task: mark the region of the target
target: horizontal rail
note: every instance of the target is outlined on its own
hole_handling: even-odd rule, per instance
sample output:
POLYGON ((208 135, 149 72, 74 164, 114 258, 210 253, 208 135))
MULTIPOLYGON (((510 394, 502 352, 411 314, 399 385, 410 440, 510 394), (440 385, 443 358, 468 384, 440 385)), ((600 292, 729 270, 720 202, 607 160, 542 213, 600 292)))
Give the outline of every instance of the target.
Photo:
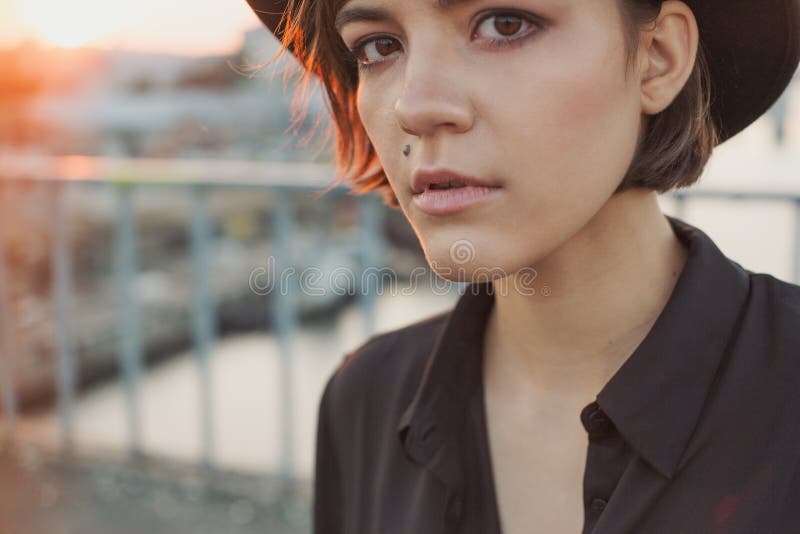
MULTIPOLYGON (((184 187, 193 198, 191 217, 187 222, 191 243, 194 296, 191 304, 202 417, 200 439, 204 465, 213 469, 212 394, 209 359, 216 333, 215 304, 209 290, 210 224, 207 203, 208 193, 221 188, 254 187, 270 191, 276 196, 272 223, 278 262, 283 265, 290 256, 296 232, 293 192, 318 192, 331 184, 325 180, 334 172, 329 167, 300 164, 279 164, 267 173, 264 164, 234 166, 219 176, 230 177, 239 172, 250 171, 253 180, 210 179, 220 168, 191 165, 167 180, 156 178, 168 174, 160 161, 145 162, 140 170, 150 165, 149 179, 123 180, 121 169, 134 169, 116 160, 116 177, 89 177, 90 173, 49 174, 50 178, 33 179, 54 184, 58 193, 54 215, 53 266, 57 342, 59 418, 65 447, 70 447, 74 440, 74 410, 77 364, 70 315, 73 286, 66 227, 68 217, 62 196, 66 186, 105 185, 113 189, 117 199, 115 265, 117 278, 119 361, 125 394, 129 449, 132 456, 141 453, 142 442, 139 403, 142 348, 140 311, 133 284, 137 269, 134 204, 136 188, 165 185, 184 187), (193 182, 201 174, 205 179, 193 182)), ((293 293, 280 291, 271 302, 274 332, 278 340, 281 412, 281 474, 288 479, 294 473, 293 410, 292 335, 296 326, 296 309, 293 293)), ((663 195, 676 201, 676 216, 682 217, 688 201, 696 199, 722 199, 734 201, 792 202, 796 216, 794 232, 794 282, 800 281, 800 192, 781 192, 692 188, 670 192, 663 195)), ((0 333, 2 337, 0 368, 4 416, 12 434, 17 408, 13 377, 15 348, 9 299, 7 262, 3 259, 4 243, 0 239, 0 333)), ((367 269, 383 265, 387 246, 380 231, 383 208, 376 194, 358 198, 358 227, 353 237, 358 247, 361 268, 367 269)), ((371 282, 358 298, 366 337, 375 330, 376 289, 371 282)), ((9 181, 28 180, 23 174, 17 172, 9 181)), ((349 191, 344 185, 329 190, 337 194, 349 191)))

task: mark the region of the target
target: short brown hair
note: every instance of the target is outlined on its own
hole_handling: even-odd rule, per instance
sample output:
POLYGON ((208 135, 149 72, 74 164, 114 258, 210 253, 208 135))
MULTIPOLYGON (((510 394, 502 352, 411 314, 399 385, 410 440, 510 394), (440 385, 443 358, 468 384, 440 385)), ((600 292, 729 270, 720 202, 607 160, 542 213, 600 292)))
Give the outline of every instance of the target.
MULTIPOLYGON (((349 52, 333 25, 334 15, 347 0, 288 0, 288 5, 278 29, 283 45, 275 60, 287 49, 291 50, 304 67, 303 76, 296 95, 307 94, 308 85, 314 75, 320 80, 328 96, 326 103, 333 119, 328 134, 335 138, 335 155, 339 177, 335 184, 349 182, 351 189, 359 195, 376 189, 382 196, 385 204, 397 208, 398 202, 358 115, 356 100, 359 76, 357 67, 349 58, 349 52)), ((700 176, 718 140, 718 134, 710 113, 710 77, 707 60, 701 40, 693 70, 683 89, 665 110, 648 118, 630 166, 614 194, 633 188, 647 188, 661 193, 694 184, 700 176)), ((663 0, 617 0, 623 20, 627 56, 626 76, 630 71, 637 53, 641 28, 658 17, 663 0)), ((293 107, 293 124, 301 123, 305 119, 306 106, 296 98, 293 107)))

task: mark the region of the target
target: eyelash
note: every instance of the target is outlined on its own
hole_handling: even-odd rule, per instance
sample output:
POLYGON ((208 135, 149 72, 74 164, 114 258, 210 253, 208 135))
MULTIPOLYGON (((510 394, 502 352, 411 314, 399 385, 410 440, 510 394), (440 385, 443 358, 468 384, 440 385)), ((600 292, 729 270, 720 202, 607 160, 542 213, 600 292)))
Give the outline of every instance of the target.
MULTIPOLYGON (((502 39, 497 39, 491 38, 487 40, 491 46, 504 47, 510 47, 519 44, 528 37, 538 32, 542 28, 542 23, 528 15, 521 13, 510 11, 494 11, 488 13, 478 21, 477 28, 486 20, 493 17, 508 16, 518 18, 539 28, 532 30, 517 37, 502 39)), ((378 35, 365 38, 357 42, 350 51, 350 61, 355 64, 360 72, 366 72, 373 69, 385 60, 368 63, 362 63, 358 61, 358 57, 366 46, 373 42, 387 37, 378 35)))

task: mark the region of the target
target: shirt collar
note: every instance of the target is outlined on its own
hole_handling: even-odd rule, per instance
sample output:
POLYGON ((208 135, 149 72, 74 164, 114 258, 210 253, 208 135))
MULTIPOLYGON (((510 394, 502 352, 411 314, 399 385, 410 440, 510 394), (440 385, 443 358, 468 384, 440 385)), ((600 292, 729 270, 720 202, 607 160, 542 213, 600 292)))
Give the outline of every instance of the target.
MULTIPOLYGON (((679 239, 688 245, 688 258, 667 303, 644 339, 597 395, 597 402, 633 449, 663 475, 672 478, 697 423, 707 395, 737 324, 749 293, 749 272, 727 257, 703 231, 677 218, 665 215, 679 239)), ((495 301, 488 281, 468 284, 439 331, 414 397, 400 418, 397 428, 399 438, 407 454, 418 462, 426 464, 445 481, 455 484, 462 482, 457 466, 447 459, 458 449, 459 433, 465 423, 469 398, 477 388, 480 379, 485 321, 495 301)))

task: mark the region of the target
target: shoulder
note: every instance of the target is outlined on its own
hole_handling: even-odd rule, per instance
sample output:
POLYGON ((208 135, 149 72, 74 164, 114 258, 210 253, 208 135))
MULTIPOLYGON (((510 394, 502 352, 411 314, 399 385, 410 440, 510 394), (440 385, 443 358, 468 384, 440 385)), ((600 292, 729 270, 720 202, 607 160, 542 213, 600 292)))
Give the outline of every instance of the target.
POLYGON ((338 409, 362 411, 369 402, 382 406, 389 402, 397 405, 396 409, 404 409, 413 395, 422 377, 427 360, 434 347, 437 338, 453 310, 449 309, 407 325, 374 335, 344 355, 337 367, 328 379, 323 396, 323 403, 331 403, 338 409))
POLYGON ((730 342, 730 352, 720 368, 720 385, 719 396, 715 402, 721 406, 730 427, 729 439, 736 441, 743 431, 750 434, 761 443, 781 444, 779 450, 792 451, 793 458, 800 460, 800 286, 780 279, 770 274, 747 271, 751 288, 741 319, 734 328, 730 342))
POLYGON ((394 376, 397 371, 406 370, 411 371, 424 364, 425 359, 433 348, 436 338, 453 310, 448 310, 425 318, 408 325, 374 335, 346 354, 336 371, 337 374, 345 374, 352 378, 367 373, 372 374, 386 368, 390 368, 394 376))
MULTIPOLYGON (((800 341, 800 286, 777 278, 772 275, 764 273, 754 273, 748 271, 751 285, 750 314, 760 317, 759 325, 769 329, 772 335, 778 334, 782 340, 800 341)), ((794 343, 792 348, 797 349, 800 345, 794 343)))
MULTIPOLYGON (((734 350, 742 365, 740 369, 746 369, 747 383, 757 383, 761 379, 777 388, 774 393, 784 390, 788 392, 800 391, 800 286, 785 281, 765 273, 753 273, 748 271, 750 282, 750 294, 740 321, 733 332, 734 350)), ((791 394, 797 404, 796 409, 800 412, 800 395, 791 394)))

